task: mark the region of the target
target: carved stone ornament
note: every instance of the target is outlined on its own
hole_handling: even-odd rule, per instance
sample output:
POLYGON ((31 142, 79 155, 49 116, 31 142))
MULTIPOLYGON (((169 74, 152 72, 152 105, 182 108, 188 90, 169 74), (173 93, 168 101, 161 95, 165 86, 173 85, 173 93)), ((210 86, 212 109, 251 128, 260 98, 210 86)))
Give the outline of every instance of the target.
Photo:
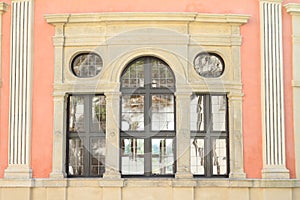
POLYGON ((201 76, 207 78, 214 78, 219 77, 223 74, 224 70, 224 62, 222 58, 218 55, 213 53, 201 53, 197 55, 194 61, 194 67, 197 73, 201 76))

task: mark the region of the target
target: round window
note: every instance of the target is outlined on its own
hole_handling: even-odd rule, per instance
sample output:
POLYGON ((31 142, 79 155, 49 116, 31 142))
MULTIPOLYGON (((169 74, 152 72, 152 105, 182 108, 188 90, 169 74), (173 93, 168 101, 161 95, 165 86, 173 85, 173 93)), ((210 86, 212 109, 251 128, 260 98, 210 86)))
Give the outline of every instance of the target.
POLYGON ((223 74, 225 66, 224 63, 223 59, 218 55, 213 53, 201 53, 197 55, 194 61, 194 67, 197 73, 201 76, 207 78, 214 78, 219 77, 223 74))
POLYGON ((103 63, 101 57, 95 53, 81 53, 74 58, 72 62, 72 71, 75 76, 82 78, 93 77, 99 74, 103 66, 103 63))

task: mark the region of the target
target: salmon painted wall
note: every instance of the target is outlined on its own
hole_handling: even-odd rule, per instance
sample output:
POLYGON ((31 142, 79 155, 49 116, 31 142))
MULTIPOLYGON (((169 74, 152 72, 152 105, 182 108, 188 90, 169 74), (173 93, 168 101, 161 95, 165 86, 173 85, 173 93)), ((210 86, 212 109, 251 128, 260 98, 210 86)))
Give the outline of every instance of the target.
MULTIPOLYGON (((3 14, 2 41, 2 70, 0 74, 2 74, 1 81, 2 79, 2 86, 0 89, 0 145, 0 177, 4 177, 3 176, 4 171, 7 166, 8 158, 7 154, 8 150, 8 129, 9 119, 8 115, 9 111, 9 68, 10 60, 9 62, 10 54, 10 9, 8 9, 8 11, 3 14)), ((2 1, 3 2, 10 4, 9 0, 2 1)))
MULTIPOLYGON (((292 65, 292 28, 291 23, 292 25, 292 20, 291 15, 286 12, 286 9, 283 9, 283 46, 284 50, 283 54, 284 64, 284 83, 285 109, 285 113, 286 147, 286 151, 287 167, 290 171, 291 175, 291 179, 296 177, 295 170, 295 158, 294 137, 294 127, 293 122, 294 124, 293 113, 293 97, 292 84, 291 82, 293 74, 292 65)), ((283 5, 290 3, 300 3, 300 0, 284 0, 283 5)))
MULTIPOLYGON (((54 57, 52 41, 52 37, 54 33, 54 28, 45 22, 44 15, 54 13, 77 13, 100 12, 189 12, 214 13, 247 14, 251 16, 248 24, 242 26, 241 32, 243 39, 241 57, 243 90, 245 94, 243 104, 243 124, 244 142, 245 170, 248 178, 260 178, 262 166, 261 106, 260 83, 260 54, 259 11, 259 0, 247 0, 247 2, 239 0, 229 0, 225 1, 215 0, 206 1, 198 0, 181 0, 176 2, 173 0, 135 0, 137 1, 125 0, 121 1, 117 0, 72 0, 72 4, 69 0, 35 0, 34 49, 33 111, 32 148, 32 160, 33 176, 37 178, 48 178, 51 171, 52 153, 53 115, 53 100, 52 93, 54 57)), ((3 33, 3 67, 2 71, 3 87, 1 88, 0 139, 0 177, 3 177, 3 171, 7 165, 8 100, 9 90, 9 45, 10 23, 10 12, 6 12, 3 17, 4 22, 3 33)), ((284 12, 284 42, 285 90, 287 149, 287 164, 293 178, 295 174, 293 140, 292 97, 291 78, 292 74, 291 65, 291 19, 289 15, 284 12)), ((300 0, 284 1, 284 3, 291 2, 300 2, 300 0)))

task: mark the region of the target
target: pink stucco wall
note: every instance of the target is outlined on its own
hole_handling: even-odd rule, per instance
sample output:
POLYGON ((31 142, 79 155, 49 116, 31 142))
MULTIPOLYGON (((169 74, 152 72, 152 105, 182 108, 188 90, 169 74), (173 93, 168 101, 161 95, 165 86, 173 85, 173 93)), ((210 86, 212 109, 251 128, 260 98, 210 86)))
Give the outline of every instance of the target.
MULTIPOLYGON (((51 171, 52 153, 53 111, 52 85, 53 81, 54 52, 52 42, 52 37, 54 33, 54 28, 45 22, 44 14, 59 13, 116 12, 187 12, 220 13, 247 14, 251 16, 248 24, 242 26, 241 33, 243 37, 243 42, 241 50, 242 62, 242 78, 244 95, 243 106, 243 124, 244 142, 245 170, 248 178, 257 178, 261 177, 262 162, 262 141, 261 102, 260 87, 261 89, 260 48, 259 0, 247 0, 247 2, 239 0, 229 0, 225 1, 215 0, 206 1, 198 0, 182 0, 178 1, 170 0, 139 0, 135 1, 129 0, 90 0, 88 1, 82 0, 35 0, 34 51, 33 102, 32 147, 32 162, 33 176, 39 178, 48 177, 51 171)), ((9 11, 3 15, 3 67, 2 71, 3 87, 1 88, 0 127, 0 177, 3 177, 3 171, 7 165, 8 118, 9 90, 9 45, 10 23, 10 13, 9 11)), ((284 12, 284 20, 283 24, 284 36, 284 59, 286 124, 287 165, 291 172, 291 177, 295 176, 294 152, 293 143, 293 119, 291 79, 292 75, 291 60, 291 19, 289 15, 284 12)), ((283 2, 296 2, 300 3, 300 0, 285 1, 283 2)), ((6 0, 7 4, 11 2, 6 0)))

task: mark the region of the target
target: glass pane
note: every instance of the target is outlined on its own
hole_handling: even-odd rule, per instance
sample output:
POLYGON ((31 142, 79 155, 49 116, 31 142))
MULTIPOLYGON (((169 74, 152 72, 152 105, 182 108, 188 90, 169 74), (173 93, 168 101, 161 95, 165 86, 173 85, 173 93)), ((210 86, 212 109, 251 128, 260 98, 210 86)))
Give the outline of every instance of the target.
POLYGON ((225 131, 226 129, 226 97, 224 96, 211 96, 212 108, 212 116, 213 130, 218 131, 225 131))
POLYGON ((171 71, 167 65, 165 63, 158 59, 153 59, 151 60, 152 68, 152 86, 153 88, 166 87, 173 88, 175 85, 174 77, 171 71))
POLYGON ((72 67, 73 73, 78 77, 91 77, 95 76, 100 73, 101 70, 103 65, 102 60, 97 54, 93 53, 85 53, 79 55, 74 59, 72 67))
POLYGON ((191 142, 191 173, 197 175, 204 175, 204 139, 192 139, 191 142))
POLYGON ((173 139, 152 139, 152 173, 155 174, 162 174, 160 175, 167 174, 173 174, 174 172, 174 146, 173 139))
POLYGON ((200 95, 194 95, 191 97, 190 110, 190 127, 192 131, 203 131, 204 129, 204 106, 203 99, 204 101, 204 96, 200 95))
POLYGON ((152 98, 152 130, 174 130, 174 96, 172 95, 153 95, 152 98))
POLYGON ((122 165, 122 174, 126 175, 133 174, 137 175, 140 174, 144 174, 144 140, 142 139, 122 139, 121 141, 121 145, 122 165))
POLYGON ((226 175, 227 173, 227 156, 226 139, 217 139, 213 140, 213 174, 216 175, 226 175))
POLYGON ((138 59, 129 66, 126 70, 121 79, 123 88, 131 88, 144 87, 144 60, 142 59, 138 59))
POLYGON ((103 175, 103 174, 105 170, 105 153, 106 149, 105 142, 105 138, 93 138, 90 143, 91 155, 91 166, 90 164, 91 170, 91 175, 103 175))
POLYGON ((80 132, 84 131, 85 127, 84 126, 84 97, 82 96, 70 96, 69 113, 69 131, 72 132, 78 131, 80 132))
POLYGON ((144 96, 140 95, 131 95, 133 96, 127 95, 123 95, 122 98, 122 118, 121 129, 124 131, 131 130, 129 131, 144 130, 144 96))
POLYGON ((106 104, 105 97, 103 96, 94 96, 92 100, 92 122, 91 131, 94 132, 105 132, 106 130, 106 104))
POLYGON ((78 175, 83 175, 84 169, 83 159, 84 155, 83 141, 82 141, 79 139, 69 139, 69 154, 68 158, 69 158, 68 170, 68 174, 71 175, 80 176, 78 175))

